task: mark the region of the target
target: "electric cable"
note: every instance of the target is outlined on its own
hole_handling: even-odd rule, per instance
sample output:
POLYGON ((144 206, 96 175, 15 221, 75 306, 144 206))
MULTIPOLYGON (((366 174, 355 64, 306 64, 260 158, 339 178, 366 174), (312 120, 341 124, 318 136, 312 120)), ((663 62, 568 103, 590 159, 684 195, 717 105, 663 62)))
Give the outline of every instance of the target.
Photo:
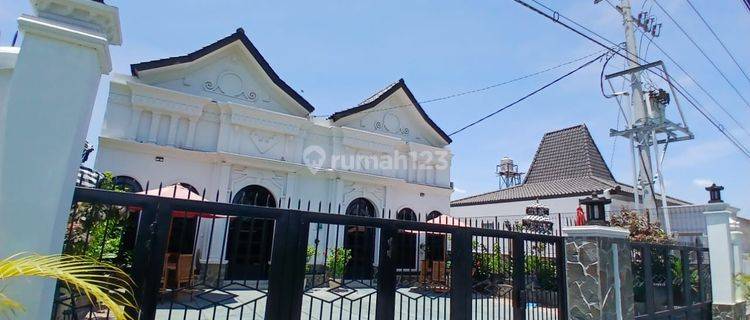
MULTIPOLYGON (((675 91, 685 98, 690 104, 736 147, 750 160, 750 151, 734 138, 732 134, 725 129, 725 127, 716 120, 705 110, 698 106, 699 103, 690 99, 681 89, 675 87, 675 91)), ((554 17, 536 8, 521 0, 514 0, 514 1, 531 10, 543 16, 573 32, 593 42, 602 47, 614 52, 616 51, 603 44, 603 43, 559 20, 562 15, 558 12, 553 10, 556 17, 554 17)), ((662 75, 650 69, 646 69, 646 71, 656 75, 666 81, 683 88, 681 84, 669 75, 662 75)), ((625 59, 640 65, 641 63, 621 53, 617 52, 615 53, 625 59)), ((611 43, 611 41, 605 40, 611 43)))
POLYGON ((720 44, 724 50, 728 55, 744 76, 749 83, 750 81, 750 77, 747 72, 743 69, 735 57, 710 25, 700 12, 696 9, 691 0, 687 0, 687 2, 691 8, 698 16, 705 26, 707 27, 714 37, 720 44))
POLYGON ((604 53, 574 69, 571 71, 557 78, 541 87, 506 105, 491 113, 484 116, 477 120, 472 122, 449 134, 448 136, 452 136, 465 130, 495 115, 530 97, 564 79, 598 60, 602 58, 607 53, 604 53))
POLYGON ((657 0, 654 0, 654 2, 667 16, 688 39, 699 51, 709 62, 713 67, 730 86, 735 92, 745 103, 748 108, 750 108, 750 102, 743 96, 739 90, 729 79, 726 75, 718 66, 708 55, 703 49, 672 16, 657 0))

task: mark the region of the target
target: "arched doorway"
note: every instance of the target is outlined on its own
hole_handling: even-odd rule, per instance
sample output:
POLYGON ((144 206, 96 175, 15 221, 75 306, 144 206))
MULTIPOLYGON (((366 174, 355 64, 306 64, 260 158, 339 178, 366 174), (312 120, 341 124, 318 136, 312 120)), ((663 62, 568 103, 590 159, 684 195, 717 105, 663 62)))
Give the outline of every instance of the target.
MULTIPOLYGON (((405 269, 414 269, 416 261, 417 242, 417 238, 416 234, 400 230, 395 238, 396 252, 395 262, 396 268, 405 269)), ((413 210, 409 208, 404 208, 399 210, 396 216, 397 220, 417 221, 417 217, 413 210)))
MULTIPOLYGON (((428 233, 425 237, 425 259, 429 261, 445 261, 446 257, 445 253, 446 241, 446 236, 441 234, 430 234, 428 233)), ((427 215, 426 220, 427 221, 440 217, 443 214, 438 211, 432 211, 427 215)))
MULTIPOLYGON (((173 216, 169 232, 167 253, 188 254, 193 254, 197 227, 198 218, 194 216, 181 216, 173 216)), ((190 184, 183 182, 177 182, 175 185, 189 190, 188 199, 198 200, 202 197, 197 188, 190 184)), ((163 196, 172 197, 172 194, 164 191, 163 196)), ((170 190, 178 190, 176 188, 170 190)))
MULTIPOLYGON (((230 219, 225 257, 228 261, 227 274, 227 280, 248 280, 267 279, 269 270, 274 228, 274 221, 270 220, 238 217, 230 219)), ((276 199, 268 189, 257 185, 249 185, 238 191, 231 202, 238 204, 267 207, 276 207, 276 199)))
POLYGON ((135 193, 143 191, 141 184, 135 179, 131 177, 127 176, 115 176, 113 180, 114 185, 123 191, 135 193))
MULTIPOLYGON (((359 226, 345 226, 346 232, 344 238, 344 248, 351 250, 351 258, 345 270, 344 277, 347 279, 372 279, 373 274, 375 239, 375 229, 359 226)), ((375 217, 375 206, 368 200, 364 198, 357 198, 350 203, 345 211, 347 215, 371 217, 375 217)))
MULTIPOLYGON (((131 263, 128 260, 132 257, 134 252, 138 228, 139 219, 140 215, 138 214, 139 210, 128 210, 127 215, 122 222, 122 232, 120 236, 120 244, 117 255, 117 258, 112 262, 118 265, 128 265, 131 263)), ((140 183, 136 179, 129 176, 121 175, 113 178, 112 181, 116 189, 121 191, 134 193, 141 192, 144 190, 140 183)), ((110 231, 109 237, 118 237, 110 231)), ((100 183, 99 188, 103 187, 101 180, 100 183)), ((111 229, 118 229, 116 227, 111 229)))

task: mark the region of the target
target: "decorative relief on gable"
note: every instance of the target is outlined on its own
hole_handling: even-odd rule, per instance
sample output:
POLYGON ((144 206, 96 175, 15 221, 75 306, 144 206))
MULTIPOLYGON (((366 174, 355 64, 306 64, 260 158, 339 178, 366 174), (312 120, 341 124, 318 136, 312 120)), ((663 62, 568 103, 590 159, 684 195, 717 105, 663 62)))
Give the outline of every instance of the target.
POLYGON ((281 136, 276 134, 269 133, 257 130, 255 130, 250 133, 251 140, 257 148, 260 153, 264 154, 271 150, 283 140, 281 136))
POLYGON ((366 185, 354 182, 344 182, 343 202, 345 205, 357 198, 363 197, 373 201, 376 206, 380 208, 384 208, 385 194, 385 187, 377 186, 366 185))
MULTIPOLYGON (((218 75, 214 81, 205 81, 203 88, 206 91, 233 98, 254 102, 257 100, 257 93, 245 87, 245 82, 243 78, 236 73, 229 71, 224 71, 218 75)), ((265 102, 267 99, 263 99, 265 102)))
POLYGON ((372 129, 376 132, 383 132, 392 134, 397 135, 406 136, 410 133, 410 129, 402 124, 401 120, 396 113, 392 112, 385 112, 383 113, 373 114, 373 117, 363 117, 359 125, 363 128, 367 128, 371 126, 367 123, 372 120, 372 129), (371 120, 366 119, 371 118, 371 120))
POLYGON ((283 196, 284 187, 286 184, 287 175, 274 171, 261 170, 245 167, 234 167, 231 174, 232 185, 235 192, 248 185, 259 185, 269 189, 278 197, 283 196))

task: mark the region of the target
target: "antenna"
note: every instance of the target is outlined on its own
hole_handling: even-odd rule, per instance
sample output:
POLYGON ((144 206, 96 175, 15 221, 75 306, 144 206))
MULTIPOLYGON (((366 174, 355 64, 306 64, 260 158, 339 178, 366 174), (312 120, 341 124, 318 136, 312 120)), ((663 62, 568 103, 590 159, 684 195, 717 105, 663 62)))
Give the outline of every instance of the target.
POLYGON ((644 212, 648 212, 647 220, 658 219, 658 209, 654 183, 659 185, 665 231, 671 233, 670 219, 667 210, 666 188, 663 177, 663 160, 669 143, 694 139, 694 135, 689 129, 663 61, 659 61, 643 65, 639 64, 638 49, 636 44, 635 27, 656 37, 661 32, 661 24, 656 23, 656 19, 647 12, 641 12, 637 18, 632 16, 630 0, 621 0, 616 9, 623 17, 628 63, 628 69, 604 76, 606 80, 618 77, 625 77, 631 84, 630 104, 632 117, 624 130, 610 129, 610 136, 620 136, 630 140, 634 174, 634 201, 637 211, 642 207, 644 212), (671 94, 660 87, 644 92, 641 80, 641 71, 657 67, 664 73, 671 94), (674 104, 680 119, 679 124, 668 120, 668 107, 672 101, 674 96, 674 104), (654 163, 656 168, 656 174, 654 174, 654 163), (659 150, 662 144, 664 150, 659 150))
POLYGON ((496 174, 499 179, 499 189, 503 189, 519 185, 522 183, 522 176, 524 173, 518 171, 518 166, 514 162, 512 158, 506 156, 501 159, 500 164, 496 166, 496 174))

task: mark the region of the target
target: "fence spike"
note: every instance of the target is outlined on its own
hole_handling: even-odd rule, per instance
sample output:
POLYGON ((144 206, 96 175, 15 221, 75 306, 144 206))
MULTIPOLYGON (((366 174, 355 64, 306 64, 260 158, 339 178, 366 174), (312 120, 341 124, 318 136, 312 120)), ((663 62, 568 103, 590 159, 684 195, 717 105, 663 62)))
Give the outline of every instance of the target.
POLYGON ((148 180, 147 179, 146 185, 145 194, 148 194, 149 186, 150 181, 148 180))
POLYGON ((160 182, 158 190, 158 194, 156 195, 161 196, 162 186, 162 182, 160 182))

